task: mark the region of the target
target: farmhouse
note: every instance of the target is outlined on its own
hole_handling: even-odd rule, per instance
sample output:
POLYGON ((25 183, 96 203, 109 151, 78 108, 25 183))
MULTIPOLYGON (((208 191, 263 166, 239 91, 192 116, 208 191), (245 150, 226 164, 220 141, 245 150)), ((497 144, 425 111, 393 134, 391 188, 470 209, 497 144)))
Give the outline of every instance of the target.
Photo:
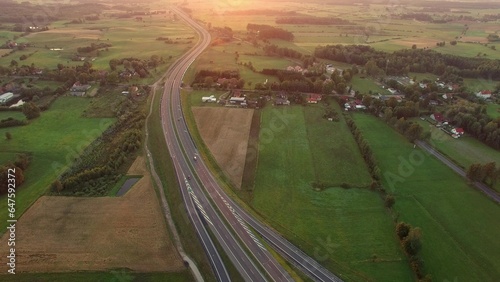
POLYGON ((460 136, 464 134, 464 129, 462 128, 453 128, 452 131, 452 133, 460 136))
POLYGON ((307 103, 313 104, 317 104, 319 100, 320 102, 322 98, 323 97, 319 94, 309 94, 308 98, 306 99, 307 101, 307 103))
POLYGON ((485 90, 481 91, 477 93, 476 92, 476 96, 483 99, 487 99, 491 98, 492 92, 489 90, 485 90))
POLYGON ((246 97, 231 97, 229 100, 229 104, 226 104, 226 106, 241 106, 246 107, 247 105, 246 101, 246 97))
POLYGON ((433 120, 439 123, 442 123, 444 121, 444 117, 441 113, 437 113, 437 112, 432 114, 431 113, 430 118, 433 120))
POLYGON ((1 95, 0 96, 0 104, 5 104, 14 98, 14 94, 12 92, 8 92, 6 93, 5 93, 1 95))
POLYGON ((277 97, 275 100, 274 104, 277 105, 290 105, 290 101, 289 100, 285 98, 277 97))
POLYGON ((71 88, 70 90, 70 94, 73 96, 81 97, 85 96, 86 92, 91 86, 86 84, 83 85, 79 82, 75 82, 71 88))

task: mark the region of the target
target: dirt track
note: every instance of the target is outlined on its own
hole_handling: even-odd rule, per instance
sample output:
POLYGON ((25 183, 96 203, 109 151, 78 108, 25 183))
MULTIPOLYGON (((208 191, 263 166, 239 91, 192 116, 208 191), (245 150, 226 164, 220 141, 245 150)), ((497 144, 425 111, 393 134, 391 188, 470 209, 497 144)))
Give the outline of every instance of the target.
MULTIPOLYGON (((169 237, 159 204, 152 186, 149 174, 145 174, 128 193, 121 197, 107 197, 95 198, 44 196, 37 200, 33 206, 23 214, 16 226, 16 238, 17 272, 60 272, 88 270, 106 270, 116 268, 127 268, 140 272, 163 271, 178 271, 185 268, 169 237)), ((144 162, 143 158, 139 158, 130 171, 134 174, 142 174, 144 162)), ((2 248, 2 263, 6 262, 6 248, 2 248)), ((4 235, 0 241, 1 246, 7 246, 7 239, 4 235)))
POLYGON ((203 140, 210 150, 219 165, 237 188, 241 188, 242 179, 245 163, 249 136, 252 118, 253 114, 253 110, 249 109, 223 108, 209 107, 194 107, 193 110, 197 126, 203 140))

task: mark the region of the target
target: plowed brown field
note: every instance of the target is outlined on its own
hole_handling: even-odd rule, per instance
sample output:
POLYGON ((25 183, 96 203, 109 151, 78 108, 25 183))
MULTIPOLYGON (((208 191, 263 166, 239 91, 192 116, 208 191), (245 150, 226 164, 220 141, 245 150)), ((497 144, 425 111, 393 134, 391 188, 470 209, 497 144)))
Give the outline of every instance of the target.
POLYGON ((217 162, 232 182, 237 188, 241 187, 243 173, 244 169, 252 118, 253 114, 253 110, 249 109, 223 108, 209 107, 193 107, 192 109, 198 129, 203 140, 208 147, 217 162))
MULTIPOLYGON (((126 268, 140 272, 165 271, 179 271, 184 269, 183 263, 168 235, 161 209, 149 176, 144 167, 144 159, 139 157, 128 173, 145 175, 122 197, 107 197, 95 198, 44 196, 37 200, 33 206, 23 214, 16 224, 16 257, 17 263, 16 272, 62 272, 86 270, 107 270, 115 268, 126 268)), ((0 240, 1 246, 7 246, 7 232, 0 240)), ((4 265, 6 261, 6 248, 2 248, 1 254, 4 265)))

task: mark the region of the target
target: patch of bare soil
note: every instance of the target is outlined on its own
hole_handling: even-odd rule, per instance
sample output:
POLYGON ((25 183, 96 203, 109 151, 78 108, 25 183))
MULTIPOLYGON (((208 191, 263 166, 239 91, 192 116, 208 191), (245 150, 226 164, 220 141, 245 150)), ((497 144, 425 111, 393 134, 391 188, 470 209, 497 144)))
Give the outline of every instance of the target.
MULTIPOLYGON (((130 170, 135 174, 145 174, 124 197, 105 197, 95 198, 44 196, 38 199, 32 207, 25 212, 16 224, 16 272, 69 272, 89 270, 103 271, 116 268, 128 268, 134 271, 141 272, 171 271, 175 272, 185 269, 183 262, 170 239, 159 202, 154 191, 149 173, 144 169, 144 159, 139 157, 130 170)), ((7 248, 1 248, 2 264, 6 265, 7 248)), ((0 240, 1 246, 7 246, 8 231, 0 240)))
POLYGON ((236 187, 240 189, 242 182, 242 178, 244 170, 250 131, 253 113, 252 109, 225 108, 207 107, 194 107, 192 108, 198 129, 203 140, 210 150, 216 161, 236 187))

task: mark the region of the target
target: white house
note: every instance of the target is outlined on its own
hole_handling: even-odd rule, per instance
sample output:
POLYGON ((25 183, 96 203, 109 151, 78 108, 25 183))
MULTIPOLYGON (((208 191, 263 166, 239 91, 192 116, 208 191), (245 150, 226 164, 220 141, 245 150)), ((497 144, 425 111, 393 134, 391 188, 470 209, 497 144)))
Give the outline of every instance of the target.
POLYGON ((480 98, 485 99, 491 98, 492 93, 491 92, 490 90, 484 90, 482 91, 478 91, 480 92, 476 93, 476 96, 480 98))

